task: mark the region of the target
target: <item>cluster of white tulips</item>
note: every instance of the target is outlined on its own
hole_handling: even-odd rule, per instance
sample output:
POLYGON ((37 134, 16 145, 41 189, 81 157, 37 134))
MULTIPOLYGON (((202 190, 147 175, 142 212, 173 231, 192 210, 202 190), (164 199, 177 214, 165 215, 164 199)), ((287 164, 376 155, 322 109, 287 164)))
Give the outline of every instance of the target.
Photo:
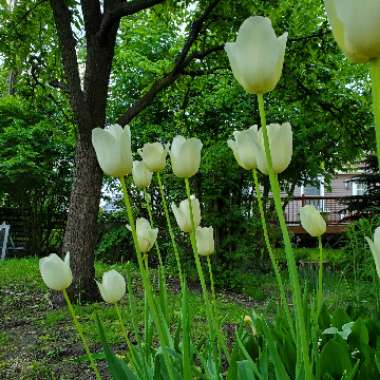
MULTIPOLYGON (((134 162, 131 147, 131 134, 129 126, 112 125, 104 129, 97 128, 93 130, 92 141, 99 164, 105 174, 118 178, 123 192, 138 263, 145 291, 146 317, 154 322, 160 344, 165 347, 172 347, 172 341, 165 316, 165 306, 160 306, 155 298, 149 275, 147 256, 154 245, 162 265, 157 239, 159 230, 153 226, 153 219, 147 191, 155 173, 173 249, 176 258, 181 287, 183 339, 183 379, 193 379, 190 349, 187 314, 186 281, 183 273, 160 174, 166 165, 166 159, 169 152, 172 171, 176 176, 185 179, 186 198, 177 205, 173 203, 171 207, 175 219, 181 231, 189 235, 203 296, 209 332, 211 356, 214 360, 217 372, 221 373, 221 351, 229 363, 231 359, 223 333, 215 314, 215 296, 210 258, 215 249, 212 227, 201 227, 201 204, 195 195, 191 194, 189 179, 197 173, 200 167, 202 143, 199 139, 176 136, 169 147, 157 142, 145 144, 138 152, 142 160, 134 162), (134 186, 144 191, 149 218, 134 218, 124 177, 129 175, 133 177, 134 186), (207 261, 212 297, 210 302, 207 284, 199 256, 205 256, 207 261)), ((293 132, 290 122, 266 124, 264 94, 274 89, 281 77, 287 39, 287 33, 277 37, 268 18, 255 16, 244 21, 239 30, 236 42, 227 43, 225 47, 234 77, 248 93, 257 95, 260 124, 233 133, 233 138, 227 142, 237 162, 243 169, 251 171, 267 250, 271 259, 290 333, 297 348, 297 363, 303 367, 302 375, 305 380, 313 379, 310 333, 306 331, 304 306, 296 264, 282 208, 278 175, 287 169, 291 161, 293 149, 293 132), (274 205, 282 233, 294 306, 294 312, 289 309, 283 281, 269 238, 266 217, 261 194, 258 172, 269 177, 274 205)), ((372 68, 374 84, 374 101, 377 130, 380 124, 380 0, 325 0, 326 8, 337 42, 350 60, 361 63, 369 62, 372 68)), ((71 285, 73 278, 69 263, 69 253, 62 261, 56 254, 40 260, 41 275, 46 285, 52 289, 63 291, 76 326, 96 375, 100 377, 70 303, 65 289, 71 285)), ((300 212, 301 225, 310 235, 318 239, 320 250, 319 282, 316 307, 313 317, 317 322, 323 301, 322 282, 323 253, 321 236, 326 232, 326 222, 314 205, 305 205, 300 212)), ((115 306, 124 332, 124 326, 117 304, 127 291, 124 277, 114 269, 103 274, 102 282, 97 283, 103 300, 115 306)), ((367 239, 375 259, 377 272, 380 278, 380 226, 375 233, 374 241, 367 239)), ((162 351, 169 379, 175 380, 172 358, 167 351, 162 351)), ((139 372, 139 367, 134 360, 134 350, 129 341, 128 334, 124 334, 131 352, 131 359, 139 372)), ((251 318, 247 316, 243 320, 255 330, 251 318)))

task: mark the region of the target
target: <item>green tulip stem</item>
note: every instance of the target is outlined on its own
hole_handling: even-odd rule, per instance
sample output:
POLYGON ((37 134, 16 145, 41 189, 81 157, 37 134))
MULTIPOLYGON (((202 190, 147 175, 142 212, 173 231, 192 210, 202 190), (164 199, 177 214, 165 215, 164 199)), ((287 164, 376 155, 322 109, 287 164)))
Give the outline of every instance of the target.
MULTIPOLYGON (((156 326, 159 338, 162 345, 168 347, 172 347, 172 341, 168 329, 167 322, 161 318, 158 311, 153 297, 152 286, 147 272, 144 266, 144 262, 138 242, 136 230, 135 222, 129 197, 125 182, 124 177, 119 177, 120 182, 124 197, 125 204, 132 234, 135 249, 140 273, 147 296, 147 300, 152 317, 156 326)), ((167 369, 170 380, 175 380, 171 361, 166 350, 163 350, 164 359, 167 369)))
MULTIPOLYGON (((196 228, 194 220, 193 207, 192 207, 190 186, 188 178, 185 178, 186 193, 189 205, 190 218, 191 222, 192 229, 190 233, 190 239, 192 248, 197 271, 201 286, 204 301, 206 308, 206 316, 208 321, 210 338, 213 349, 215 363, 220 363, 220 356, 215 350, 214 344, 215 340, 215 329, 217 325, 215 320, 213 311, 212 306, 209 299, 207 288, 203 271, 198 251, 196 240, 196 228)), ((218 345, 218 351, 219 349, 219 343, 218 345)))
POLYGON ((207 255, 206 259, 207 261, 208 270, 209 274, 211 291, 212 299, 212 307, 213 315, 215 323, 215 328, 217 336, 219 343, 218 349, 220 353, 220 347, 222 347, 225 354, 228 362, 230 362, 230 354, 227 347, 225 342, 225 338, 218 322, 217 311, 216 296, 214 279, 210 255, 207 255))
POLYGON ((305 380, 309 380, 312 379, 312 371, 309 356, 309 346, 306 331, 304 313, 302 301, 301 291, 294 253, 291 244, 282 206, 280 192, 280 187, 277 174, 274 172, 272 160, 269 143, 268 133, 266 123, 266 119, 264 103, 264 99, 262 94, 257 94, 259 110, 263 135, 264 145, 267 162, 269 177, 275 208, 279 222, 283 237, 288 267, 290 283, 291 283, 297 321, 296 325, 300 336, 301 347, 305 374, 305 380))
POLYGON ((67 293, 66 289, 63 290, 63 295, 72 318, 74 326, 82 342, 83 347, 89 360, 90 364, 91 367, 95 374, 97 380, 101 380, 102 378, 98 370, 97 366, 89 348, 87 341, 84 335, 83 330, 78 320, 74 310, 73 306, 67 293))
POLYGON ((373 111, 375 122, 376 142, 377 150, 378 166, 380 171, 380 58, 377 58, 370 61, 369 63, 372 82, 372 93, 373 107, 373 111))
POLYGON ((214 281, 212 267, 210 257, 210 255, 207 255, 206 259, 207 259, 208 270, 209 272, 210 284, 212 296, 213 303, 215 304, 216 300, 216 296, 215 291, 214 281))
MULTIPOLYGON (((154 227, 153 221, 153 217, 152 210, 149 198, 149 194, 145 191, 144 190, 144 195, 149 218, 150 223, 152 228, 154 227)), ((162 258, 157 240, 157 238, 155 242, 155 247, 160 266, 163 267, 164 267, 162 258)))
POLYGON ((142 347, 142 343, 140 337, 139 331, 138 331, 136 318, 137 312, 135 307, 136 303, 136 302, 132 285, 132 274, 130 268, 130 263, 128 263, 127 268, 127 280, 128 300, 129 308, 133 332, 135 335, 136 340, 139 346, 142 347))
POLYGON ((296 342, 296 336, 293 323, 288 304, 284 285, 282 279, 279 267, 270 242, 264 209, 262 198, 260 190, 260 186, 256 169, 253 169, 252 172, 257 201, 261 220, 262 230, 263 228, 264 239, 272 264, 277 282, 279 287, 281 303, 284 305, 285 309, 286 316, 291 334, 294 341, 296 342))
POLYGON ((131 356, 132 360, 135 365, 138 363, 136 360, 131 342, 128 336, 121 313, 121 312, 117 304, 118 303, 114 303, 114 307, 120 326, 122 333, 123 336, 127 344, 130 356, 131 356))
POLYGON ((320 311, 322 306, 323 300, 323 254, 322 237, 320 236, 318 237, 319 255, 319 276, 318 293, 317 297, 318 313, 318 315, 320 311))
MULTIPOLYGON (((165 268, 163 262, 158 243, 158 240, 156 239, 155 243, 154 243, 160 267, 159 270, 159 277, 160 279, 159 284, 159 288, 162 293, 162 295, 164 299, 165 310, 163 311, 167 319, 168 317, 168 312, 167 308, 168 300, 166 284, 165 268)), ((145 191, 144 192, 145 200, 150 222, 152 229, 154 226, 153 219, 153 215, 151 206, 149 194, 145 191)))
POLYGON ((170 219, 168 208, 166 201, 164 190, 161 179, 160 173, 158 171, 156 174, 160 192, 162 204, 163 204, 164 211, 167 224, 171 241, 176 260, 178 269, 179 278, 181 286, 182 288, 183 280, 184 280, 182 270, 179 252, 177 246, 173 230, 170 219))

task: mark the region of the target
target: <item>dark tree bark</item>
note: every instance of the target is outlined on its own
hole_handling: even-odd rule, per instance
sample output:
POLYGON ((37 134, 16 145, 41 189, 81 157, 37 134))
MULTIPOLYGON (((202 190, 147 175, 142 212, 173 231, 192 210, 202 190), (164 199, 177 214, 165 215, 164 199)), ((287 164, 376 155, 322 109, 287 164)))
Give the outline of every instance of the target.
MULTIPOLYGON (((97 218, 102 180, 102 176, 91 141, 92 129, 105 126, 107 95, 117 32, 121 18, 163 2, 165 0, 135 0, 126 2, 121 0, 109 0, 104 2, 105 9, 102 15, 99 0, 80 0, 85 25, 86 45, 86 68, 82 90, 75 47, 76 42, 71 26, 71 12, 64 0, 50 0, 56 26, 71 105, 77 124, 77 145, 75 159, 76 169, 64 237, 62 253, 70 252, 74 280, 73 285, 69 290, 73 299, 85 301, 94 300, 98 294, 94 279, 94 253, 97 231, 97 218)), ((150 104, 159 91, 167 87, 177 79, 194 58, 201 59, 220 48, 213 48, 206 51, 189 53, 194 42, 201 32, 204 22, 220 0, 214 0, 193 23, 186 41, 173 66, 172 71, 152 85, 151 89, 134 105, 119 118, 119 123, 125 125, 150 104)))

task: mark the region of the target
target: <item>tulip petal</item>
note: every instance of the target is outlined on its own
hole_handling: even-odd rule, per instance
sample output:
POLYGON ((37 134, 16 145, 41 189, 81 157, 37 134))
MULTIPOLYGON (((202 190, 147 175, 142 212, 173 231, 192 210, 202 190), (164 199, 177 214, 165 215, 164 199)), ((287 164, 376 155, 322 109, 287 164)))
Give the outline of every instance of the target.
POLYGON ((72 282, 72 273, 70 267, 59 257, 55 254, 51 254, 47 257, 39 259, 39 267, 42 279, 47 286, 52 289, 61 291, 69 287, 72 282))
POLYGON ((131 146, 130 129, 128 125, 123 129, 118 125, 113 125, 106 129, 96 128, 92 130, 92 143, 94 147, 99 164, 104 173, 111 176, 118 177, 130 174, 132 169, 132 157, 131 146))
POLYGON ((376 248, 376 249, 380 254, 380 226, 376 228, 374 234, 374 244, 376 248))
POLYGON ((366 237, 365 238, 369 246, 374 259, 377 273, 378 277, 380 278, 380 252, 377 248, 374 243, 370 238, 366 237))
POLYGON ((380 56, 380 27, 379 23, 380 15, 380 2, 377 0, 325 0, 326 11, 333 31, 334 36, 339 46, 344 52, 349 59, 355 63, 363 63, 367 62, 372 58, 376 58, 380 56))
POLYGON ((188 178, 194 175, 199 169, 201 157, 202 142, 196 138, 191 138, 186 140, 183 136, 176 136, 173 140, 170 153, 171 162, 173 171, 175 175, 181 178, 188 178))
POLYGON ((244 21, 239 30, 236 42, 225 44, 225 50, 228 56, 233 73, 235 77, 248 93, 262 94, 272 90, 276 85, 281 76, 287 38, 287 34, 283 34, 280 38, 277 38, 273 29, 270 19, 259 16, 253 16, 244 21))
POLYGON ((101 295, 104 301, 108 303, 115 303, 119 301, 124 295, 126 291, 126 283, 124 277, 120 273, 115 270, 111 270, 104 273, 102 278, 102 282, 101 284, 97 282, 101 295))

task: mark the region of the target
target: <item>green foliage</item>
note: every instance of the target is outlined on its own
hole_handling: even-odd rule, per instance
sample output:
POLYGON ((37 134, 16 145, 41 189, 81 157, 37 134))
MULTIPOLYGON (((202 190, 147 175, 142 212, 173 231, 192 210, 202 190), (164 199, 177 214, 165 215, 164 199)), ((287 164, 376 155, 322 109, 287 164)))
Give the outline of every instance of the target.
POLYGON ((346 237, 347 237, 345 249, 346 253, 346 259, 344 262, 344 266, 345 272, 353 275, 354 280, 361 279, 371 279, 376 278, 375 265, 374 260, 367 243, 365 237, 373 238, 374 231, 380 224, 380 217, 377 215, 369 218, 362 218, 350 224, 346 233, 346 237))
POLYGON ((0 199, 3 206, 28 209, 30 217, 28 223, 29 238, 28 249, 31 253, 41 253, 52 249, 56 250, 60 244, 57 234, 62 229, 71 186, 71 176, 74 142, 73 135, 66 132, 67 125, 61 126, 37 111, 34 106, 15 96, 0 98, 0 144, 2 148, 0 152, 0 199))
MULTIPOLYGON (((376 363, 379 354, 378 337, 380 326, 377 316, 363 318, 355 314, 348 314, 342 308, 330 313, 324 307, 319 319, 317 330, 309 318, 308 331, 312 331, 319 341, 317 346, 313 346, 314 370, 316 379, 366 379, 379 377, 380 371, 376 363), (342 337, 335 326, 342 327, 347 331, 342 337)), ((297 367, 295 346, 288 332, 287 323, 282 314, 277 315, 272 322, 266 322, 263 318, 252 314, 253 323, 248 325, 246 329, 240 329, 237 343, 234 352, 234 358, 236 362, 247 358, 256 364, 258 375, 253 367, 249 373, 252 379, 275 379, 297 378, 297 367)), ((240 378, 233 373, 235 367, 231 366, 228 379, 240 378)))

